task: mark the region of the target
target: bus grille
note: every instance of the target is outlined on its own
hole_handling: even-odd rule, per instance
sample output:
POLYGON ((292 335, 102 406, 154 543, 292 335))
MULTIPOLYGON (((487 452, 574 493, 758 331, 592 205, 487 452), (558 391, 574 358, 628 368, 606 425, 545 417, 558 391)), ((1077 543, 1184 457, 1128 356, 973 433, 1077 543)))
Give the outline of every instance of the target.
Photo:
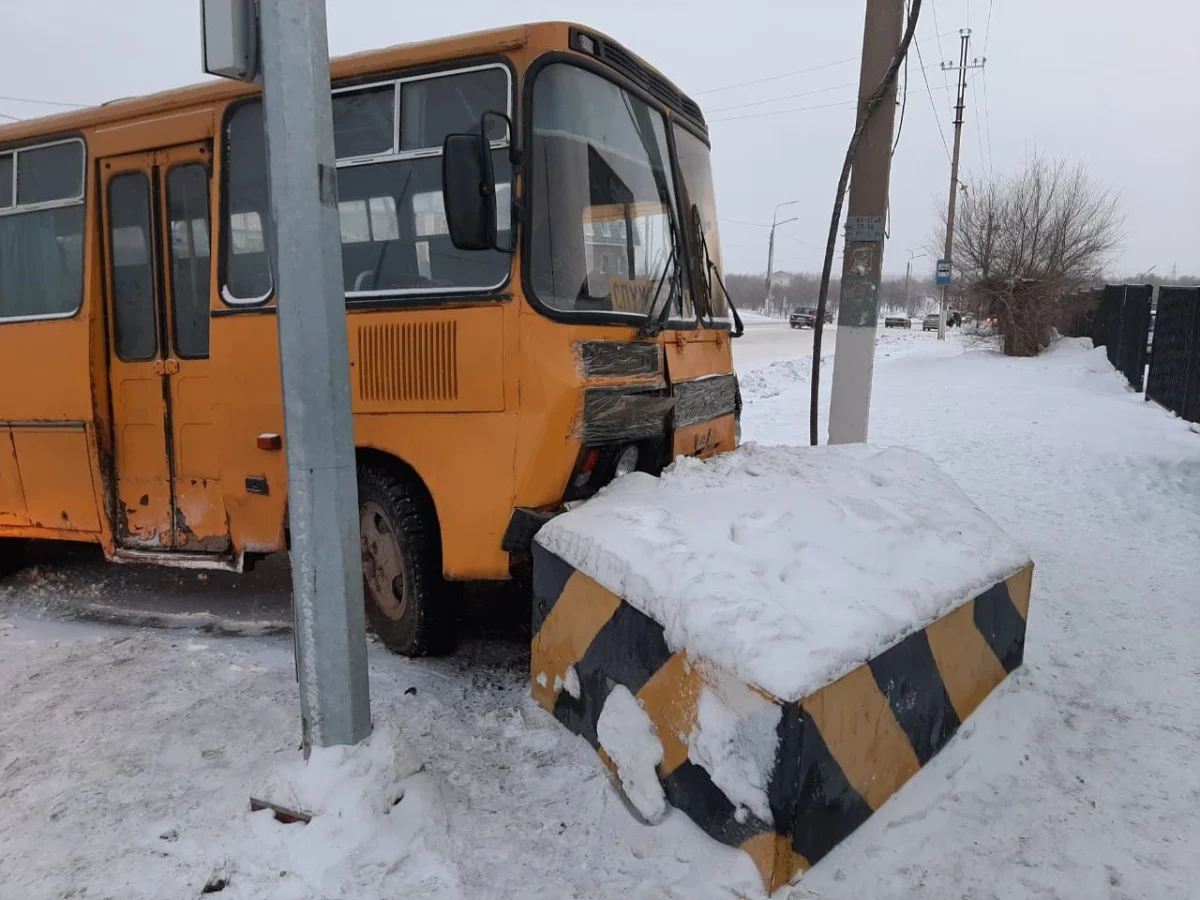
POLYGON ((451 401, 458 399, 457 326, 455 321, 387 323, 362 327, 358 331, 358 386, 360 399, 369 403, 391 403, 411 401, 451 401))

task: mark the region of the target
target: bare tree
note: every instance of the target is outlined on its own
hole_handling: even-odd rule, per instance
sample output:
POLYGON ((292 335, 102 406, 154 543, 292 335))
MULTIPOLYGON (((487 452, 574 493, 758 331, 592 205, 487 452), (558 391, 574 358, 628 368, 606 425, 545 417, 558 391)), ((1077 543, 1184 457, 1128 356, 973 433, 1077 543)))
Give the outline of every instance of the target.
POLYGON ((1116 196, 1093 180, 1083 165, 1032 156, 1018 175, 981 182, 961 197, 955 237, 956 296, 964 311, 974 314, 980 326, 1000 335, 1006 356, 1033 356, 1047 347, 1071 297, 1102 280, 1104 268, 1120 241, 1122 221, 1116 196))

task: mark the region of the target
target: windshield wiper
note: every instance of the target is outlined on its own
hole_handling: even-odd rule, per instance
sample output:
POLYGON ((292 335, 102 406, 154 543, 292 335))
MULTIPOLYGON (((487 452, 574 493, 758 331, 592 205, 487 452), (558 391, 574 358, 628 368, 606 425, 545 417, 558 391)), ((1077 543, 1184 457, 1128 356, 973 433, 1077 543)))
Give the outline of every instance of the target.
POLYGON ((657 337, 665 328, 676 297, 681 293, 681 274, 675 263, 676 251, 673 247, 664 265, 662 274, 659 278, 647 310, 647 318, 638 331, 638 337, 657 337), (670 288, 663 306, 655 313, 655 308, 664 283, 670 278, 670 288))
POLYGON ((647 319, 638 332, 641 337, 653 337, 659 335, 665 328, 676 293, 681 291, 681 275, 676 264, 680 243, 679 231, 675 216, 674 201, 666 179, 666 166, 658 145, 650 136, 653 131, 648 108, 634 105, 628 95, 622 93, 622 98, 635 132, 650 163, 651 174, 659 200, 665 211, 671 239, 671 250, 647 312, 647 319), (661 291, 663 281, 670 276, 671 286, 665 305, 656 316, 653 312, 654 302, 661 291))
POLYGON ((718 268, 712 259, 707 243, 707 237, 698 205, 693 204, 691 209, 693 229, 696 233, 707 277, 700 279, 706 293, 705 304, 710 322, 713 318, 713 293, 711 280, 714 276, 723 293, 735 325, 735 330, 731 332, 731 337, 741 337, 744 333, 744 326, 736 307, 724 283, 718 268))

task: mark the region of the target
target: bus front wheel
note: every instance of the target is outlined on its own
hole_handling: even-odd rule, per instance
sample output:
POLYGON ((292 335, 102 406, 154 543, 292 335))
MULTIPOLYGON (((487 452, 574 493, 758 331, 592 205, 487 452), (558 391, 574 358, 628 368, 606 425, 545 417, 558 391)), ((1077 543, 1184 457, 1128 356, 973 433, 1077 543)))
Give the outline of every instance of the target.
POLYGON ((419 484, 377 467, 362 467, 358 479, 365 608, 370 627, 391 651, 409 657, 442 655, 453 650, 456 626, 456 613, 442 571, 440 538, 436 516, 431 500, 419 484))

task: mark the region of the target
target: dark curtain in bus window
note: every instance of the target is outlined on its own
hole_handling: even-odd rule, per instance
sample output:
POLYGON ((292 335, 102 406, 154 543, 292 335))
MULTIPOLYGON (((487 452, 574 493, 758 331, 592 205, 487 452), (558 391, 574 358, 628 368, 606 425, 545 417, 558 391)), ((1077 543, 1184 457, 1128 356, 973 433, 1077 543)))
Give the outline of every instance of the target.
POLYGON ((230 116, 227 132, 226 179, 222 234, 222 284, 231 298, 245 302, 264 300, 273 290, 268 251, 273 240, 267 230, 271 221, 261 101, 244 103, 230 116))
POLYGON ((167 179, 167 196, 170 239, 172 314, 175 348, 181 358, 206 358, 209 351, 210 252, 208 218, 208 177, 205 167, 199 164, 188 164, 171 169, 167 179))
POLYGON ((149 360, 156 355, 155 299, 150 190, 148 178, 143 172, 114 175, 109 184, 110 239, 113 287, 112 294, 115 350, 119 358, 125 361, 149 360))
MULTIPOLYGON (((489 68, 469 72, 408 82, 402 85, 400 138, 402 151, 441 148, 447 135, 454 133, 478 133, 482 114, 489 111, 505 112, 507 108, 507 75, 501 68, 489 68)), ((503 121, 492 117, 488 122, 489 139, 500 140, 506 137, 503 121)))
POLYGON ((78 203, 70 206, 6 214, 0 213, 0 318, 67 316, 79 309, 82 298, 82 277, 84 205, 78 203))

